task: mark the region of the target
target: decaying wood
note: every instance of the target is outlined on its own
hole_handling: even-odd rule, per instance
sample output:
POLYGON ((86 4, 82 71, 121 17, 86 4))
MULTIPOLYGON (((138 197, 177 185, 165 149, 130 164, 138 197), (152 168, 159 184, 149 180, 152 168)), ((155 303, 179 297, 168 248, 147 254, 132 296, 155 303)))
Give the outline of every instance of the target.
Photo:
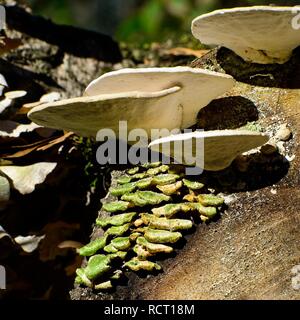
MULTIPOLYGON (((193 67, 203 67, 223 72, 221 56, 226 53, 227 64, 235 66, 235 70, 226 69, 227 73, 238 74, 238 67, 244 66, 240 71, 246 81, 240 82, 228 93, 205 108, 200 115, 205 118, 198 121, 211 129, 217 129, 220 123, 213 119, 215 114, 222 121, 218 107, 218 100, 222 101, 220 110, 225 110, 227 127, 235 128, 254 120, 272 135, 281 123, 287 123, 294 134, 293 139, 285 144, 287 159, 277 153, 267 156, 257 154, 248 156, 249 168, 244 172, 239 172, 237 162, 224 171, 210 175, 211 186, 224 193, 228 202, 228 208, 218 221, 198 226, 194 234, 187 236, 187 244, 178 251, 176 256, 160 262, 164 270, 160 275, 144 278, 140 278, 132 273, 128 273, 128 283, 117 288, 114 294, 93 293, 90 289, 78 288, 71 291, 72 299, 183 299, 300 299, 300 291, 292 288, 292 268, 300 263, 300 191, 299 187, 300 139, 297 133, 300 128, 300 94, 298 76, 299 69, 290 66, 300 64, 300 54, 296 52, 291 61, 284 66, 267 66, 263 68, 257 65, 242 64, 238 65, 232 62, 239 57, 221 49, 212 51, 193 63, 193 67), (249 75, 255 75, 258 68, 260 75, 251 79, 249 75), (265 79, 269 73, 273 74, 268 83, 265 79), (248 115, 244 108, 251 110, 248 115), (285 70, 284 75, 277 70, 285 70)), ((94 237, 100 231, 94 230, 94 237)), ((114 173, 112 183, 116 183, 114 173)))

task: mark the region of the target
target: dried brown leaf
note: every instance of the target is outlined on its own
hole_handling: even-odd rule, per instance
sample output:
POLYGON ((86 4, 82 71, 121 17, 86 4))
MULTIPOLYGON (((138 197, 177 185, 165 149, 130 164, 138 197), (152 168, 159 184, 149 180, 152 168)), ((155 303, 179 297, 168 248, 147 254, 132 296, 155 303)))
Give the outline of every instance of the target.
POLYGON ((84 245, 82 243, 75 241, 71 240, 68 240, 64 241, 58 244, 58 248, 63 249, 70 248, 75 249, 80 248, 84 245))
POLYGON ((40 260, 44 262, 48 261, 53 260, 58 256, 65 255, 67 251, 60 248, 59 249, 59 245, 63 242, 73 237, 75 232, 80 228, 80 224, 69 224, 65 222, 61 221, 56 222, 47 224, 42 231, 46 236, 44 240, 39 248, 40 260))

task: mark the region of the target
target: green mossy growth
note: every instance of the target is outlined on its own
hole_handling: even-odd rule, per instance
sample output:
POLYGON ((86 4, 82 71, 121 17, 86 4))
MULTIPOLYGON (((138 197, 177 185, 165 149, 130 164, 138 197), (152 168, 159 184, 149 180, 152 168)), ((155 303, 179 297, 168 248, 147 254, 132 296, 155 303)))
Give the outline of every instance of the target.
POLYGON ((95 255, 90 258, 86 267, 84 270, 84 274, 86 275, 88 279, 93 280, 103 275, 108 272, 111 268, 110 264, 111 260, 108 256, 100 254, 96 255, 95 255))
POLYGON ((121 226, 128 223, 132 222, 133 218, 138 214, 135 212, 131 212, 133 213, 126 213, 120 214, 113 216, 105 218, 97 218, 96 221, 96 225, 101 227, 104 228, 108 226, 121 226))
POLYGON ((191 229, 194 225, 190 219, 181 219, 181 214, 198 214, 203 223, 214 217, 225 200, 215 195, 207 194, 202 195, 195 191, 205 187, 202 183, 185 179, 181 167, 171 167, 155 163, 137 167, 127 170, 127 175, 122 176, 117 179, 118 185, 110 189, 110 194, 120 200, 107 203, 103 205, 103 210, 109 212, 118 214, 96 219, 96 225, 106 230, 103 237, 97 239, 76 251, 81 255, 90 257, 86 268, 81 268, 76 271, 75 283, 99 290, 109 290, 121 278, 124 267, 136 272, 141 270, 150 272, 156 270, 161 270, 161 266, 151 260, 158 254, 171 254, 174 250, 171 245, 182 238, 182 231, 191 229), (137 212, 127 212, 131 208, 149 206, 150 213, 137 213, 143 210, 136 208, 137 212), (180 196, 182 203, 171 203, 173 194, 175 202, 180 196), (159 207, 162 202, 168 203, 159 207), (157 192, 151 191, 156 188, 157 192), (98 253, 101 249, 103 254, 98 253), (173 218, 178 214, 177 219, 173 218))
POLYGON ((107 253, 117 253, 118 251, 119 250, 115 248, 111 242, 109 245, 108 243, 108 245, 104 247, 104 251, 107 253))
POLYGON ((150 187, 152 183, 152 177, 147 177, 149 178, 144 178, 135 182, 136 187, 139 189, 146 189, 150 187))
POLYGON ((175 215, 180 212, 186 212, 184 213, 191 211, 192 209, 188 204, 180 203, 178 204, 168 204, 164 206, 157 208, 152 209, 152 211, 155 216, 162 217, 171 218, 175 215))
POLYGON ((152 254, 150 252, 143 248, 144 247, 138 244, 137 244, 133 247, 133 251, 136 253, 138 260, 147 260, 150 256, 151 258, 152 254))
POLYGON ((130 203, 125 201, 115 201, 117 202, 112 202, 103 204, 103 210, 107 211, 112 213, 120 211, 125 211, 130 207, 130 203))
POLYGON ((184 185, 191 190, 198 190, 203 188, 204 186, 205 185, 201 183, 196 181, 192 181, 187 179, 184 179, 182 180, 184 185))
POLYGON ((77 249, 77 253, 82 256, 91 256, 97 253, 97 252, 105 247, 107 241, 107 237, 105 236, 103 237, 101 237, 93 241, 79 249, 77 249))
POLYGON ((112 240, 111 239, 111 243, 116 249, 124 251, 128 250, 131 246, 131 243, 129 237, 119 237, 112 240))
POLYGON ((176 183, 164 185, 157 185, 157 188, 164 194, 170 196, 178 193, 178 190, 180 190, 182 186, 182 181, 177 181, 176 183))
POLYGON ((114 196, 118 197, 123 195, 127 193, 133 192, 136 188, 136 184, 132 182, 124 184, 118 186, 114 188, 110 188, 110 190, 109 190, 112 196, 114 196))
POLYGON ((139 191, 130 194, 126 194, 121 197, 122 200, 128 201, 134 204, 134 205, 142 207, 142 206, 151 205, 155 205, 160 203, 164 201, 169 201, 171 198, 169 196, 151 191, 139 191))
POLYGON ((163 165, 158 167, 152 168, 147 170, 147 174, 150 176, 154 176, 159 174, 162 173, 166 173, 168 171, 169 167, 168 165, 163 165))
POLYGON ((164 244, 165 243, 175 243, 180 239, 182 238, 182 234, 179 232, 173 232, 165 230, 158 230, 149 228, 145 231, 144 236, 147 241, 154 243, 164 244))
POLYGON ((140 168, 139 167, 135 167, 133 168, 132 168, 128 170, 127 169, 127 173, 130 175, 133 175, 137 173, 138 173, 140 168))
POLYGON ((149 222, 149 227, 153 229, 165 230, 174 231, 183 230, 187 230, 192 228, 193 224, 191 220, 183 219, 174 219, 160 218, 153 216, 152 217, 149 222))
POLYGON ((141 165, 141 167, 146 168, 144 169, 156 168, 161 166, 161 162, 154 162, 152 163, 146 163, 141 165))
POLYGON ((188 205, 194 210, 198 211, 200 214, 205 216, 209 218, 213 218, 217 213, 217 209, 214 207, 206 207, 199 203, 189 203, 188 205))
POLYGON ((96 290, 108 290, 113 288, 112 284, 110 280, 103 282, 95 285, 94 288, 96 290))
POLYGON ((146 261, 135 259, 133 259, 125 263, 125 266, 129 268, 131 270, 137 272, 143 270, 151 272, 151 271, 158 270, 158 271, 161 270, 161 266, 156 263, 150 261, 146 261))
POLYGON ((118 184, 126 184, 131 182, 132 178, 133 177, 126 176, 122 176, 118 178, 117 181, 118 184))
POLYGON ((148 241, 143 237, 138 237, 137 240, 137 244, 143 247, 151 254, 155 254, 164 253, 168 254, 172 252, 173 250, 173 248, 169 246, 162 244, 152 243, 148 241))
POLYGON ((130 223, 128 223, 120 226, 116 226, 110 227, 110 228, 106 230, 105 235, 110 236, 120 237, 128 231, 130 227, 130 223))
POLYGON ((224 201, 224 198, 219 197, 214 195, 208 194, 204 194, 206 195, 198 195, 197 198, 198 202, 202 204, 204 206, 213 206, 217 207, 223 205, 224 201))
POLYGON ((76 275, 77 275, 75 279, 75 283, 82 285, 84 285, 88 287, 92 287, 92 283, 88 277, 86 276, 85 271, 83 268, 78 268, 76 271, 76 275))
POLYGON ((155 185, 166 185, 174 183, 179 179, 179 175, 175 174, 160 174, 158 175, 153 177, 153 179, 152 183, 155 185))
POLYGON ((128 252, 126 251, 118 251, 115 253, 109 254, 109 256, 111 260, 118 259, 122 261, 124 261, 126 257, 128 252))

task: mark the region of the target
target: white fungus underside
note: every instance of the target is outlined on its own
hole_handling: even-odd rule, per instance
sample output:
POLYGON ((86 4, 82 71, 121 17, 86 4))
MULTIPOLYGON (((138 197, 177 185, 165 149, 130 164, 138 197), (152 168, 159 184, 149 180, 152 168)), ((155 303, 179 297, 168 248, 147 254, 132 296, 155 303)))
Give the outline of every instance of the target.
POLYGON ((176 100, 174 107, 181 105, 183 109, 183 115, 181 128, 186 128, 196 124, 196 117, 199 110, 207 105, 214 99, 228 91, 235 83, 234 79, 228 75, 198 68, 182 67, 174 67, 172 68, 150 68, 124 69, 107 73, 92 82, 85 91, 85 95, 92 96, 96 95, 122 93, 134 91, 149 92, 155 92, 176 86, 180 86, 181 90, 176 92, 176 100))
POLYGON ((294 7, 278 7, 257 6, 251 7, 218 10, 208 14, 205 14, 194 19, 192 23, 192 34, 204 44, 211 45, 220 45, 229 48, 239 55, 247 61, 265 64, 270 63, 284 63, 289 59, 294 49, 300 45, 300 30, 293 29, 292 22, 297 14, 294 7))
MULTIPOLYGON (((268 141, 268 136, 260 133, 255 133, 251 131, 241 130, 214 130, 216 131, 197 132, 175 135, 155 140, 148 145, 154 151, 161 152, 165 155, 175 159, 183 164, 196 165, 196 155, 202 159, 203 163, 203 169, 215 171, 224 169, 229 166, 236 156, 252 149, 259 147, 268 141), (177 141, 191 141, 191 153, 186 153, 179 152, 184 149, 178 148, 178 145, 169 142, 174 142, 177 141), (204 153, 196 152, 196 144, 197 140, 201 140, 204 144, 204 153), (166 148, 166 146, 170 146, 170 148, 166 148)), ((201 163, 200 159, 197 158, 198 163, 201 163)))

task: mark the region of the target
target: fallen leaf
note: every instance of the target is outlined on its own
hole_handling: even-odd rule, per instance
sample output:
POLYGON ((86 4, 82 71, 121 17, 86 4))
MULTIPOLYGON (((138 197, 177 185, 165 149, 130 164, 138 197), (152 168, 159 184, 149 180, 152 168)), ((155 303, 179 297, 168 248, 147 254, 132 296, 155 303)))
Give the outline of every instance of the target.
POLYGON ((29 103, 25 104, 18 110, 17 114, 26 114, 33 108, 40 105, 45 103, 49 103, 57 101, 61 98, 61 94, 58 92, 50 92, 52 93, 48 93, 42 96, 39 101, 29 103))
POLYGON ((37 151, 44 151, 52 147, 57 144, 64 142, 65 140, 75 134, 73 132, 69 132, 67 133, 66 133, 62 136, 49 142, 49 143, 41 147, 39 147, 38 146, 37 151))
MULTIPOLYGON (((16 145, 11 145, 10 148, 14 150, 19 150, 19 149, 21 150, 33 147, 37 147, 41 146, 50 141, 54 139, 48 138, 46 139, 45 139, 28 144, 16 145)), ((0 150, 1 152, 1 148, 0 150)))
POLYGON ((12 100, 8 98, 5 98, 1 100, 0 103, 0 114, 2 113, 8 108, 12 106, 13 102, 12 100))
POLYGON ((196 50, 188 48, 181 47, 178 47, 170 49, 164 51, 163 53, 167 55, 184 56, 194 56, 198 58, 202 57, 203 56, 210 51, 208 50, 196 50))
POLYGON ((0 239, 4 238, 5 237, 9 237, 11 240, 12 238, 4 229, 0 224, 0 239))
POLYGON ((1 209, 2 204, 4 204, 9 200, 10 196, 10 184, 7 178, 3 176, 0 176, 0 211, 1 209))
POLYGON ((58 256, 65 255, 68 251, 58 247, 63 242, 73 237, 75 232, 80 228, 80 224, 69 224, 65 222, 61 221, 56 222, 47 224, 42 231, 47 236, 39 248, 40 260, 44 262, 48 261, 53 260, 58 256))
MULTIPOLYGON (((0 147, 0 153, 2 153, 1 157, 5 159, 13 159, 22 157, 27 155, 35 151, 44 151, 54 146, 62 143, 75 133, 69 132, 64 132, 64 135, 60 136, 56 138, 52 137, 44 139, 30 144, 18 145, 10 145, 9 149, 11 153, 7 153, 7 139, 16 139, 18 138, 2 137, 0 135, 0 145, 3 143, 4 144, 2 148, 0 147)), ((50 134, 49 131, 53 129, 51 129, 40 127, 35 130, 42 135, 50 134), (43 130, 44 129, 44 132, 40 132, 39 130, 43 130), (48 133, 45 131, 48 130, 48 133)))
POLYGON ((44 151, 50 148, 51 148, 57 144, 64 142, 65 140, 75 134, 72 132, 67 132, 69 133, 65 133, 62 137, 60 137, 51 141, 47 144, 41 147, 39 147, 38 146, 37 151, 44 151))
POLYGON ((73 135, 75 134, 71 132, 67 132, 69 133, 66 133, 62 136, 54 139, 52 138, 48 138, 31 144, 20 146, 14 146, 10 147, 11 150, 22 149, 12 154, 4 154, 3 153, 2 158, 9 159, 19 158, 29 154, 30 153, 36 151, 44 151, 49 149, 58 144, 60 144, 73 135))
POLYGON ((75 249, 80 248, 84 245, 83 244, 79 242, 70 240, 65 240, 67 241, 64 241, 58 244, 58 248, 62 249, 69 248, 75 249))
POLYGON ((9 158, 11 159, 23 157, 29 154, 37 149, 37 146, 29 148, 28 148, 24 150, 19 151, 11 155, 5 155, 2 157, 9 159, 9 158))
POLYGON ((1 37, 0 40, 0 55, 6 54, 7 53, 19 47, 22 43, 21 39, 14 39, 5 37, 1 37))
POLYGON ((8 120, 0 120, 0 136, 5 137, 19 137, 21 134, 31 132, 38 128, 40 128, 40 126, 32 122, 33 123, 27 124, 20 124, 16 122, 8 120))
POLYGON ((28 166, 1 166, 0 171, 6 175, 10 180, 11 178, 14 188, 16 189, 22 194, 29 194, 35 190, 35 186, 44 182, 48 174, 49 174, 54 170, 58 163, 42 162, 38 163, 28 166))
POLYGON ((7 81, 6 80, 3 74, 0 74, 0 85, 4 87, 8 87, 7 81))
POLYGON ((18 236, 14 238, 15 242, 20 245, 24 252, 31 253, 37 249, 40 242, 42 240, 45 238, 45 235, 40 236, 30 235, 32 236, 28 236, 22 237, 24 236, 18 236))

